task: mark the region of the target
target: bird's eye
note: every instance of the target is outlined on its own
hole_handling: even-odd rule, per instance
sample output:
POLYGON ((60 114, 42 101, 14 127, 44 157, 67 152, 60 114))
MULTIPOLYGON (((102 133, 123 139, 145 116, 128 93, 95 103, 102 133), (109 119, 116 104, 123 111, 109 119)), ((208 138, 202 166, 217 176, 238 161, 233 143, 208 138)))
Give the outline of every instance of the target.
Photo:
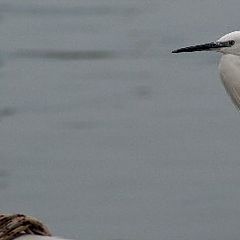
POLYGON ((235 43, 235 41, 233 40, 229 40, 231 41, 228 41, 229 46, 233 46, 235 43))

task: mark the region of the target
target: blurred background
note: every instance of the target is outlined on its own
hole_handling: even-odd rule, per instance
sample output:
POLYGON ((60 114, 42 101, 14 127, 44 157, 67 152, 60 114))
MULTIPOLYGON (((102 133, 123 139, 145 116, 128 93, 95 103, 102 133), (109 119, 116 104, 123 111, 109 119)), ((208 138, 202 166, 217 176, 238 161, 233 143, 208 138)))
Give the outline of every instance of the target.
POLYGON ((218 78, 217 63, 220 55, 213 53, 204 53, 172 55, 171 50, 183 46, 217 40, 223 34, 239 29, 239 0, 207 0, 200 1, 182 0, 123 0, 119 1, 105 0, 40 0, 0 0, 0 205, 3 212, 17 212, 33 215, 44 221, 55 235, 84 240, 169 240, 238 239, 240 234, 240 162, 239 158, 240 140, 240 117, 227 96, 218 78))

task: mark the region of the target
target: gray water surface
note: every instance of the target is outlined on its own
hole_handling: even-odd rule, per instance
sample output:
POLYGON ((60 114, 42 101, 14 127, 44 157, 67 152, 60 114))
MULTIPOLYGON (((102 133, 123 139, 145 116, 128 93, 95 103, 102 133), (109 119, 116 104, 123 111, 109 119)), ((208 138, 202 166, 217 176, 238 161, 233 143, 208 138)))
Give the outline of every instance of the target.
POLYGON ((1 210, 5 212, 19 212, 33 215, 43 220, 55 235, 84 240, 223 240, 240 239, 240 144, 239 115, 232 105, 218 79, 217 66, 219 55, 214 53, 172 55, 171 50, 182 46, 213 41, 228 32, 239 29, 239 0, 192 1, 188 0, 124 0, 120 1, 102 0, 83 1, 25 0, 0 0, 0 196, 1 210))

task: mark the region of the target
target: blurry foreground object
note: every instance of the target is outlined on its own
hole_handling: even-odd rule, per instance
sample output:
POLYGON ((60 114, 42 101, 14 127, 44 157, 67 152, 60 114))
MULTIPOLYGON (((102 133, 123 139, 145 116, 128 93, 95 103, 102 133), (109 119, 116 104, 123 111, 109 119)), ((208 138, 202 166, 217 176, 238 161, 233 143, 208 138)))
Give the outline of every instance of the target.
POLYGON ((0 217, 0 240, 12 240, 17 238, 19 240, 47 240, 60 239, 56 237, 52 237, 50 232, 46 226, 38 220, 37 219, 30 216, 25 215, 21 214, 1 214, 0 217))

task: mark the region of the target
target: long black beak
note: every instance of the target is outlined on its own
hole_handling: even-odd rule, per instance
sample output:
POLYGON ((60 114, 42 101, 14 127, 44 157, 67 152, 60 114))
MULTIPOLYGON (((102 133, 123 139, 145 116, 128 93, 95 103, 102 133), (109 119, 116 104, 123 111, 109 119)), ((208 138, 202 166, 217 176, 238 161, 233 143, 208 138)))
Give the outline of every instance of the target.
POLYGON ((223 47, 230 47, 231 45, 228 40, 228 42, 212 42, 204 44, 191 46, 178 49, 172 51, 172 53, 190 52, 199 51, 207 51, 219 49, 223 47))

